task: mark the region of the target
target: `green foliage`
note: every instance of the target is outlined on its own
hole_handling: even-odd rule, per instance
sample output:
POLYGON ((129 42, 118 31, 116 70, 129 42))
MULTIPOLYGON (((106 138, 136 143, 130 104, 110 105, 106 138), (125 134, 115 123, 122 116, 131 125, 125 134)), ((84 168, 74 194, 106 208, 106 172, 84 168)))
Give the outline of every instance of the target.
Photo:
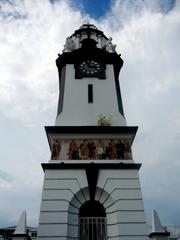
POLYGON ((111 117, 108 118, 102 115, 99 115, 99 118, 97 122, 98 126, 111 126, 111 117))

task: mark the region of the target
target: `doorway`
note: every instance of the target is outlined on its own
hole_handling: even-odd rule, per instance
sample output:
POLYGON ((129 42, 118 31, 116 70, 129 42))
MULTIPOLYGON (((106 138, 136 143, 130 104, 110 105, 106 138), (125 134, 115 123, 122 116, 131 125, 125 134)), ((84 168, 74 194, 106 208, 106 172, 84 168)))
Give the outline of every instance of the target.
POLYGON ((79 211, 79 239, 82 240, 106 240, 107 238, 107 232, 106 215, 105 210, 102 204, 97 201, 93 200, 84 203, 81 207, 79 211))

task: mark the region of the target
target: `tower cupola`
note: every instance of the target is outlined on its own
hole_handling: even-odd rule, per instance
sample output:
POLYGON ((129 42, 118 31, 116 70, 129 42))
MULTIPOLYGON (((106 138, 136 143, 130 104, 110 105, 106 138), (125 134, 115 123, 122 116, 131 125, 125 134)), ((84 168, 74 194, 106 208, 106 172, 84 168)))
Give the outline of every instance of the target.
POLYGON ((66 42, 62 54, 60 54, 56 61, 59 74, 59 98, 56 122, 56 126, 95 126, 100 116, 103 116, 110 119, 113 126, 126 126, 126 121, 124 115, 119 82, 119 72, 124 62, 115 50, 116 46, 112 42, 112 38, 107 38, 102 31, 98 30, 93 24, 84 24, 70 36, 66 38, 66 42))

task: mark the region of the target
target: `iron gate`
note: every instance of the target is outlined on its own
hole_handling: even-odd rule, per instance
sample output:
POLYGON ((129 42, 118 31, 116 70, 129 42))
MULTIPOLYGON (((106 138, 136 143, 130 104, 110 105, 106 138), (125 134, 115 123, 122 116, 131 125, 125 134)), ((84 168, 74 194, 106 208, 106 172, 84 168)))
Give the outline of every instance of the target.
POLYGON ((106 218, 104 217, 80 217, 79 220, 80 221, 79 226, 79 240, 107 240, 107 235, 106 218))

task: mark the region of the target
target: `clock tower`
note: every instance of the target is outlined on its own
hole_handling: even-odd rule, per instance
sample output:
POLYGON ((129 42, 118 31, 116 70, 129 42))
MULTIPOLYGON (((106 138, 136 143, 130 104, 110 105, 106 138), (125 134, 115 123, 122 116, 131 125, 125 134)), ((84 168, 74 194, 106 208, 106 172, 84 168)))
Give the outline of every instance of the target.
POLYGON ((127 126, 124 114, 119 81, 119 74, 124 62, 117 52, 111 38, 107 38, 104 33, 91 24, 84 24, 69 37, 67 37, 63 52, 56 60, 59 76, 59 97, 57 114, 55 126, 49 126, 45 127, 46 132, 51 152, 51 158, 48 163, 43 163, 42 167, 45 173, 41 203, 38 232, 38 238, 44 240, 63 240, 67 239, 92 240, 115 240, 119 239, 126 240, 147 240, 147 229, 140 183, 138 172, 141 166, 133 160, 131 148, 137 130, 137 126, 127 126))

